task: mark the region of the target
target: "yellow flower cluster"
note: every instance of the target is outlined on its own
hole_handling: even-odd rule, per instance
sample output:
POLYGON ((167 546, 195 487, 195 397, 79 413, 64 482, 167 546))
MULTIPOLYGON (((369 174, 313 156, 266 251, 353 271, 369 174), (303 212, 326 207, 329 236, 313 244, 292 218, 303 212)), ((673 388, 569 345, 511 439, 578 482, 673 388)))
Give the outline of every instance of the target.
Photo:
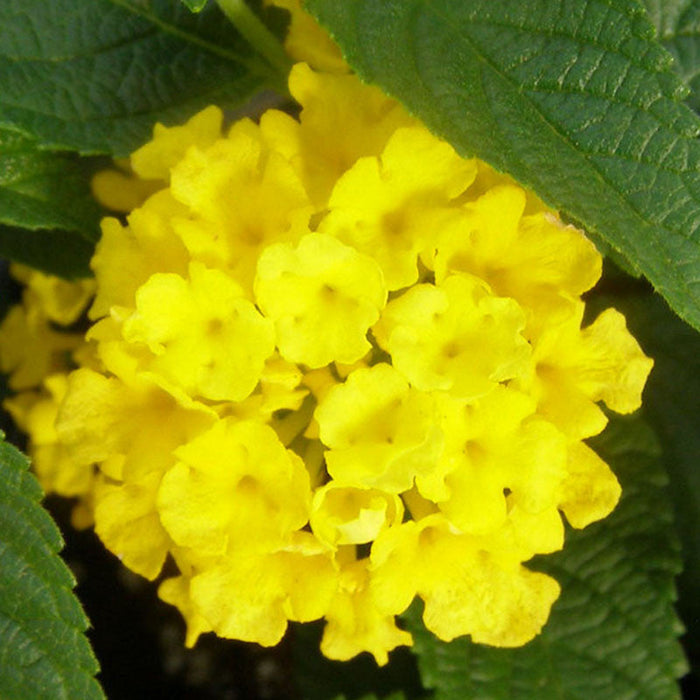
MULTIPOLYGON (((539 632, 560 589, 555 580, 522 565, 534 555, 563 547, 562 512, 577 529, 607 515, 617 503, 620 487, 606 464, 583 442, 607 424, 599 402, 620 413, 636 410, 651 365, 613 309, 582 328, 583 294, 601 275, 601 257, 579 230, 566 225, 531 194, 475 159, 464 159, 383 94, 342 69, 324 73, 299 62, 290 73, 289 88, 302 107, 299 120, 274 109, 224 129, 222 111, 210 106, 181 127, 156 126, 154 139, 130 157, 135 179, 114 173, 96 183, 98 196, 117 207, 139 200, 124 222, 108 217, 92 264, 98 286, 89 314, 94 323, 69 375, 55 357, 77 347, 74 335, 53 331, 46 321, 70 322, 76 315, 50 316, 58 288, 42 302, 42 330, 35 340, 20 341, 39 302, 26 299, 3 323, 0 359, 13 387, 24 391, 7 405, 30 434, 35 462, 46 489, 83 497, 93 510, 97 534, 128 567, 153 580, 170 555, 181 573, 160 583, 159 595, 183 612, 190 646, 203 631, 271 646, 281 639, 289 622, 326 618, 322 652, 337 660, 368 651, 383 665, 391 648, 412 642, 395 621, 417 595, 424 601, 424 624, 443 640, 469 634, 474 641, 499 646, 521 646, 539 632), (28 363, 15 353, 32 347, 28 363)), ((36 273, 26 293, 40 296, 36 273)))

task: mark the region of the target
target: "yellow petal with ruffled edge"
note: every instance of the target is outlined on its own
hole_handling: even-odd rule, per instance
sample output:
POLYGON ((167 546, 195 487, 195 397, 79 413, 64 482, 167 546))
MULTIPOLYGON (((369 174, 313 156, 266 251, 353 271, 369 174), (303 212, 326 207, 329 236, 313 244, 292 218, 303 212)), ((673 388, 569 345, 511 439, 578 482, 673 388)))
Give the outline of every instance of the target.
POLYGON ((181 161, 190 147, 195 146, 201 149, 209 147, 220 138, 223 120, 223 113, 217 106, 209 106, 192 117, 183 125, 168 127, 158 123, 154 127, 152 140, 132 154, 130 160, 131 166, 136 174, 144 180, 154 179, 168 181, 171 168, 181 161))
POLYGON ((455 397, 469 399, 485 395, 500 382, 518 376, 529 367, 531 349, 521 333, 525 323, 525 316, 515 300, 493 296, 485 283, 477 278, 464 274, 450 276, 439 286, 424 284, 415 286, 388 304, 374 330, 380 344, 391 354, 394 366, 416 387, 424 391, 445 390, 455 397))
POLYGON ((416 476, 424 474, 433 469, 442 448, 442 434, 434 427, 435 409, 432 397, 412 388, 401 374, 389 365, 381 363, 370 368, 359 369, 350 374, 346 382, 331 388, 316 409, 315 416, 320 428, 320 439, 330 448, 325 455, 328 471, 333 478, 345 484, 382 489, 391 493, 398 493, 410 489, 416 476))
POLYGON ((221 554, 227 551, 238 552, 244 549, 263 551, 284 547, 288 543, 292 533, 307 523, 311 496, 308 475, 299 457, 285 448, 269 426, 230 418, 218 421, 206 432, 174 451, 178 463, 166 473, 158 497, 158 508, 164 525, 176 543, 209 554, 221 554))
POLYGON ((388 661, 388 652, 400 645, 412 645, 411 635, 397 627, 393 614, 384 612, 376 606, 370 584, 370 577, 366 559, 345 564, 341 572, 338 591, 332 601, 326 614, 327 622, 321 642, 321 651, 329 658, 339 660, 347 660, 364 651, 371 653, 379 665, 385 665, 388 661))
POLYGON ((424 621, 427 628, 446 641, 468 633, 475 642, 505 647, 522 645, 536 635, 546 621, 552 604, 559 594, 559 585, 548 576, 527 571, 514 556, 510 560, 493 556, 480 546, 480 539, 453 533, 443 516, 434 514, 417 523, 409 522, 380 534, 372 548, 371 561, 374 598, 380 607, 388 612, 401 613, 417 593, 425 600, 424 621))
POLYGON ((243 295, 241 288, 224 272, 208 269, 200 263, 190 263, 189 281, 175 274, 155 274, 137 291, 135 312, 124 322, 123 335, 126 342, 146 345, 153 355, 144 368, 162 375, 165 379, 193 395, 215 400, 243 400, 252 392, 261 377, 265 362, 274 352, 274 328, 243 295))
POLYGON ((336 360, 347 363, 356 362, 371 348, 366 336, 369 328, 378 319, 387 295, 380 269, 372 259, 324 234, 307 234, 295 248, 287 244, 275 244, 266 249, 259 260, 255 286, 255 298, 264 315, 275 323, 279 352, 286 360, 317 368, 336 360))
POLYGON ((156 497, 161 478, 160 471, 151 471, 141 478, 121 484, 109 483, 103 477, 95 491, 95 531, 109 549, 129 568, 151 580, 157 577, 160 572, 172 542, 162 526, 156 507, 156 497))
POLYGON ((279 110, 268 110, 261 118, 260 127, 266 142, 289 161, 302 179, 312 201, 319 211, 325 209, 330 194, 338 178, 362 157, 379 155, 396 129, 416 123, 398 102, 390 98, 375 87, 366 85, 355 75, 333 76, 315 72, 308 65, 301 63, 292 68, 289 78, 290 93, 302 106, 299 122, 279 110))
POLYGON ((388 290, 395 290, 411 285, 418 280, 418 255, 425 246, 427 238, 435 224, 433 210, 446 206, 466 189, 475 176, 476 168, 474 162, 461 159, 449 144, 434 137, 426 128, 399 128, 390 139, 379 158, 362 158, 338 180, 329 201, 329 213, 319 225, 319 231, 331 234, 377 260, 384 274, 388 290))
POLYGON ((317 490, 314 495, 311 508, 310 525, 315 535, 323 542, 332 547, 349 544, 361 544, 373 541, 381 530, 401 522, 404 510, 402 502, 398 496, 376 489, 359 488, 355 486, 346 486, 334 480, 317 490))
POLYGON ((610 514, 618 502, 621 492, 619 483, 607 464, 588 446, 580 442, 571 444, 568 449, 569 455, 567 469, 567 476, 560 488, 560 507, 570 524, 576 528, 582 528, 595 521, 603 518, 610 514))

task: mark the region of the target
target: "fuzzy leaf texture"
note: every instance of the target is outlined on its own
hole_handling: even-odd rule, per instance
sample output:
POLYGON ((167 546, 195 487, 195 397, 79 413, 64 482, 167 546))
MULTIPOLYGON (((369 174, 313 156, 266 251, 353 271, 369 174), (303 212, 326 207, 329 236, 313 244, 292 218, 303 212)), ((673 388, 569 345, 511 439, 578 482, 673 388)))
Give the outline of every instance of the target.
POLYGON ((514 649, 500 649, 472 644, 465 637, 448 644, 436 639, 422 628, 417 610, 413 607, 408 617, 425 686, 435 689, 434 700, 528 700, 535 695, 540 700, 646 700, 669 700, 681 697, 676 679, 686 671, 685 659, 677 639, 682 630, 673 610, 675 592, 673 580, 680 567, 679 548, 674 533, 672 512, 666 490, 667 478, 659 460, 659 451, 654 434, 640 419, 615 419, 603 436, 595 439, 595 447, 612 468, 622 484, 622 499, 611 516, 580 531, 569 531, 563 551, 534 560, 532 567, 551 574, 562 584, 562 592, 542 633, 526 646, 514 649))
POLYGON ((105 697, 94 677, 99 667, 84 634, 88 622, 72 590, 75 583, 72 575, 57 553, 64 546, 59 531, 39 502, 43 494, 36 480, 28 471, 29 461, 13 447, 1 440, 0 445, 0 697, 4 700, 36 699, 69 700, 76 698, 91 700, 105 697))
POLYGON ((700 110, 700 2, 696 0, 644 0, 650 17, 656 28, 659 39, 675 60, 674 67, 691 91, 687 102, 696 112, 700 110))
POLYGON ((0 223, 34 230, 60 228, 79 232, 88 239, 95 239, 98 232, 99 208, 91 196, 87 176, 82 174, 76 160, 52 152, 39 150, 34 142, 15 132, 0 128, 0 223))
POLYGON ((683 571, 677 580, 679 591, 678 610, 689 628, 685 641, 691 659, 696 666, 700 657, 700 479, 700 433, 697 426, 700 413, 700 335, 674 315, 663 300, 642 284, 630 287, 629 279, 612 277, 606 281, 590 302, 592 314, 613 305, 625 315, 629 327, 648 355, 654 357, 655 365, 645 390, 643 412, 659 436, 663 449, 662 459, 670 478, 669 490, 674 504, 674 514, 681 540, 683 555, 683 571), (627 292, 619 295, 619 288, 624 288, 627 292))
POLYGON ((454 0, 389 0, 379 3, 368 0, 308 0, 306 5, 337 40, 350 63, 365 80, 381 85, 463 154, 475 154, 533 189, 550 205, 567 214, 605 240, 643 272, 682 317, 700 329, 700 141, 700 121, 682 101, 688 92, 671 68, 672 58, 654 38, 654 30, 641 4, 634 0, 607 1, 601 0, 474 0, 467 3, 454 0))
POLYGON ((99 208, 90 193, 88 174, 84 172, 78 160, 72 156, 39 149, 35 142, 14 131, 0 128, 0 256, 30 265, 39 269, 66 277, 84 276, 89 274, 89 262, 98 232, 99 208))
POLYGON ((213 103, 228 108, 240 105, 274 76, 226 20, 213 2, 196 15, 176 0, 4 0, 0 4, 0 125, 12 126, 37 139, 45 147, 125 156, 150 138, 154 122, 180 123, 202 107, 213 103))

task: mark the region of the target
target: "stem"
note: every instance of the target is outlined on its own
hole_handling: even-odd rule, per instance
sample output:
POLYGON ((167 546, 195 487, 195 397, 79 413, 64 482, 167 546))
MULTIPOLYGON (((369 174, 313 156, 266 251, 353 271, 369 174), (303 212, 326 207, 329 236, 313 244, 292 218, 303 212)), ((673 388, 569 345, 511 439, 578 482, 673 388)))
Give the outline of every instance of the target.
POLYGON ((283 92, 286 92, 286 80, 292 64, 291 60, 278 40, 243 0, 216 0, 223 12, 244 38, 265 60, 275 71, 284 88, 283 92))

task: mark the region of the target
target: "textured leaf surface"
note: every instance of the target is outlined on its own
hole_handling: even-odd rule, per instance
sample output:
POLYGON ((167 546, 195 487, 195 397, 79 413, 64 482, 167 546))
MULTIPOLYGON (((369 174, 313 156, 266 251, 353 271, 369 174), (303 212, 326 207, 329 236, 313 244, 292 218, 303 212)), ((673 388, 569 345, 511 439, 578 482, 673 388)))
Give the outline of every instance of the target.
POLYGON ((0 128, 0 223, 34 230, 60 228, 79 232, 88 239, 96 239, 98 231, 99 208, 91 196, 87 176, 82 173, 76 160, 50 152, 39 150, 34 142, 17 133, 0 128))
POLYGON ((670 478, 669 490, 674 503, 674 512, 682 543, 684 568, 679 578, 679 610, 687 626, 686 646, 691 654, 691 660, 700 668, 700 368, 700 335, 676 317, 661 298, 643 285, 637 285, 636 291, 622 295, 615 292, 628 281, 611 281, 601 289, 600 298, 593 297, 592 303, 601 308, 613 305, 624 313, 629 327, 648 355, 654 357, 655 365, 644 393, 644 413, 655 429, 663 445, 663 461, 670 478))
POLYGON ((125 155, 149 138, 154 122, 178 123, 205 105, 215 103, 227 108, 241 104, 270 77, 269 71, 225 19, 214 2, 196 14, 174 0, 5 0, 0 3, 0 124, 11 125, 35 137, 46 147, 74 149, 81 152, 125 155))
POLYGON ((671 68, 671 57, 653 37, 653 28, 637 0, 512 0, 459 2, 455 0, 345 0, 308 0, 306 5, 336 37, 351 65, 367 80, 378 84, 402 101, 432 129, 465 154, 475 154, 529 186, 553 206, 564 211, 610 243, 645 274, 681 316, 700 329, 700 142, 696 139, 700 122, 681 100, 687 93, 671 68))
POLYGON ((88 622, 72 590, 75 580, 57 553, 63 544, 55 524, 39 504, 42 493, 38 483, 28 471, 28 460, 14 448, 2 440, 0 444, 0 696, 5 700, 39 699, 62 700, 104 698, 103 693, 94 678, 98 666, 84 634, 88 622))
POLYGON ((674 67, 691 90, 687 101, 696 111, 700 111, 700 2, 696 0, 644 0, 651 19, 657 30, 657 35, 665 47, 675 59, 674 67))
POLYGON ((435 700, 529 700, 536 697, 540 700, 663 700, 681 697, 676 680, 685 670, 685 661, 676 638, 682 630, 673 610, 674 591, 673 576, 679 569, 678 546, 673 534, 672 514, 666 491, 667 478, 660 464, 654 435, 639 419, 615 420, 595 446, 619 477, 624 492, 612 516, 581 531, 568 532, 564 551, 536 560, 533 567, 551 574, 561 583, 563 590, 541 635, 520 649, 500 649, 471 644, 465 637, 446 645, 424 630, 414 608, 409 617, 424 685, 435 689, 435 700))

